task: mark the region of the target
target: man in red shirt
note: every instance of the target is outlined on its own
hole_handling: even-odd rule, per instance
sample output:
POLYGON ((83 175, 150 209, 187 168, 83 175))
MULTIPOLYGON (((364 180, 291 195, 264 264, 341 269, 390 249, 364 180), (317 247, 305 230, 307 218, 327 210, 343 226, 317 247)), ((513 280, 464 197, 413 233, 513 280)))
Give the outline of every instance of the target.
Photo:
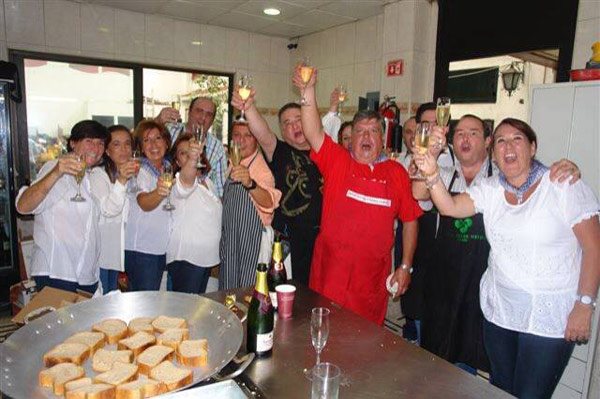
POLYGON ((386 157, 382 152, 382 130, 380 116, 374 111, 360 111, 354 116, 350 152, 334 142, 324 133, 316 104, 315 92, 316 70, 305 88, 298 67, 293 82, 303 91, 308 104, 302 106, 301 115, 305 136, 311 147, 311 158, 319 169, 324 179, 321 229, 316 241, 311 268, 310 288, 364 317, 381 325, 387 311, 387 300, 386 279, 391 270, 391 255, 394 242, 394 223, 397 217, 402 221, 403 243, 402 266, 397 269, 392 278, 391 285, 398 284, 397 296, 402 295, 408 288, 413 255, 416 245, 418 228, 417 221, 422 212, 416 201, 412 197, 409 177, 402 165, 386 157))

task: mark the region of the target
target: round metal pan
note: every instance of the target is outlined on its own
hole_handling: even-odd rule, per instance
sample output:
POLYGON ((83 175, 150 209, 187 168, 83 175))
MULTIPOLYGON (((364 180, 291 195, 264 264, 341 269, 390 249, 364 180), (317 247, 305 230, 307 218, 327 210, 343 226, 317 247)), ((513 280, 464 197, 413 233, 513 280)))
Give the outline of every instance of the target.
MULTIPOLYGON (((138 317, 155 317, 161 315, 186 318, 188 326, 190 339, 206 338, 209 342, 208 363, 205 367, 193 368, 194 378, 192 385, 210 377, 231 361, 240 348, 243 337, 242 324, 236 315, 221 304, 210 299, 194 295, 171 292, 146 291, 111 295, 74 304, 43 316, 29 323, 11 335, 2 345, 2 358, 0 386, 4 394, 16 399, 27 398, 55 398, 51 390, 38 386, 38 372, 44 368, 43 355, 52 348, 76 332, 89 331, 95 323, 108 318, 118 318, 128 323, 132 319, 138 317)), ((91 368, 91 361, 87 360, 84 365, 86 376, 91 377, 97 375, 91 368)), ((107 348, 116 348, 116 345, 107 345, 107 348)))

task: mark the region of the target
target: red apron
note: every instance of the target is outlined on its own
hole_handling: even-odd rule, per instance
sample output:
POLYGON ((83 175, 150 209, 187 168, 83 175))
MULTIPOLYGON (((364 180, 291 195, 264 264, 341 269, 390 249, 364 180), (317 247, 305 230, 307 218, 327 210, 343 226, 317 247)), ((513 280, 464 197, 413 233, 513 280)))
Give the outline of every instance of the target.
MULTIPOLYGON (((391 270, 391 252, 394 241, 393 228, 398 206, 398 197, 393 195, 393 186, 390 181, 376 180, 360 176, 360 168, 369 166, 353 164, 345 177, 344 192, 333 194, 335 203, 326 217, 331 219, 324 224, 316 240, 310 276, 310 288, 338 303, 344 307, 380 325, 382 324, 386 313, 388 296, 385 281, 391 270)), ((387 167, 381 164, 377 167, 387 167)))

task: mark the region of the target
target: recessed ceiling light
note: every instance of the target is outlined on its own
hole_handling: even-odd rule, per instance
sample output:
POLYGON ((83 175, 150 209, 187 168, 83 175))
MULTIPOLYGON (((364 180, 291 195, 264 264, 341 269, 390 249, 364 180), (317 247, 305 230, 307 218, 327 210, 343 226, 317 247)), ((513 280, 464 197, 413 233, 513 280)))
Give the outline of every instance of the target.
POLYGON ((272 16, 276 16, 280 14, 281 12, 279 9, 275 8, 266 8, 263 10, 264 14, 272 16))
POLYGON ((201 41, 192 41, 191 44, 193 45, 200 46, 204 43, 201 41))

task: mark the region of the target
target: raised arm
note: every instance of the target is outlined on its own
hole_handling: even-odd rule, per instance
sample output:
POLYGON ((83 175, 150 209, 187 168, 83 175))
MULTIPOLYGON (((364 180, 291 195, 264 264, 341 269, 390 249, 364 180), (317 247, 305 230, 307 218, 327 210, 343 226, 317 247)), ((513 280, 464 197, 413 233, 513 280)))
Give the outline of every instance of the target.
POLYGON ((439 175, 439 168, 435 159, 429 152, 422 154, 415 153, 414 158, 416 164, 426 178, 426 183, 430 192, 431 198, 438 210, 440 214, 447 216, 451 216, 455 218, 463 218, 471 216, 475 214, 475 206, 473 201, 469 195, 465 193, 453 196, 449 194, 439 175))
POLYGON ((322 127, 317 105, 315 91, 315 86, 317 75, 317 70, 314 69, 309 82, 305 85, 301 78, 300 67, 297 65, 293 79, 294 84, 304 92, 304 97, 308 105, 302 105, 301 112, 301 116, 303 131, 307 141, 315 152, 319 152, 324 140, 325 135, 322 127))
POLYGON ((238 90, 238 86, 236 86, 233 93, 233 97, 231 103, 233 107, 239 110, 244 109, 245 117, 248 122, 250 131, 256 139, 266 156, 268 161, 270 162, 276 147, 277 142, 277 138, 274 132, 270 128, 267 122, 260 114, 255 105, 255 90, 252 88, 249 98, 244 101, 240 96, 238 90))
POLYGON ((66 174, 75 176, 83 167, 80 161, 72 153, 59 158, 55 166, 42 178, 33 184, 21 194, 16 204, 17 211, 22 214, 28 214, 33 212, 42 202, 59 179, 66 174))
MULTIPOLYGON (((445 128, 434 126, 432 130, 430 140, 429 139, 428 151, 437 162, 442 148, 444 148, 446 144, 446 135, 448 131, 447 127, 445 128)), ((424 180, 416 179, 412 181, 412 192, 414 198, 420 201, 428 201, 431 197, 428 189, 424 180)))

